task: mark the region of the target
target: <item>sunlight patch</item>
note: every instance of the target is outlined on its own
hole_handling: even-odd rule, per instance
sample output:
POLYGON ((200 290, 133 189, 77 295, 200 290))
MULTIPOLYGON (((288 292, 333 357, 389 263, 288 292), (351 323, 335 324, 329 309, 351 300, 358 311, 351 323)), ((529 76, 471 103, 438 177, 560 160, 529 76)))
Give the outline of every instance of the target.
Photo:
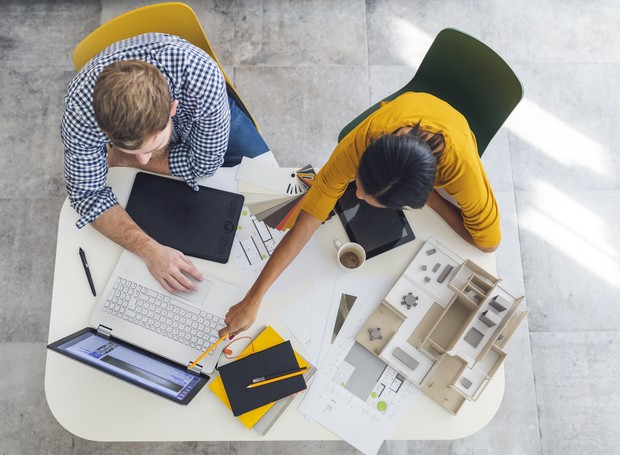
POLYGON ((519 216, 519 223, 521 227, 536 235, 579 264, 615 288, 620 288, 620 283, 618 279, 620 275, 620 257, 612 242, 610 228, 600 216, 591 210, 545 182, 539 182, 535 194, 535 200, 519 216))
POLYGON ((612 177, 613 164, 610 157, 606 154, 604 148, 597 142, 581 133, 575 128, 559 119, 551 113, 528 99, 524 98, 509 118, 507 124, 508 129, 552 159, 564 166, 585 168, 603 177, 612 177))

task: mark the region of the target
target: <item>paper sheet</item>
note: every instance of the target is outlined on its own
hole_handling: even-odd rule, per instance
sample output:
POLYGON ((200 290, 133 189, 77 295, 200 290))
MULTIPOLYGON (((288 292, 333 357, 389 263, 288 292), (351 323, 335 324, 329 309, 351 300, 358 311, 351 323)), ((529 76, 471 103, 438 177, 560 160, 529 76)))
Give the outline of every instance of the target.
POLYGON ((316 366, 321 366, 333 342, 335 325, 338 314, 341 309, 342 300, 344 295, 348 296, 358 302, 362 302, 369 299, 378 304, 389 291, 394 282, 394 279, 359 275, 341 271, 334 277, 336 278, 330 300, 329 311, 326 319, 317 322, 324 328, 322 336, 319 340, 319 355, 316 366))
POLYGON ((314 280, 310 289, 301 294, 295 299, 281 312, 280 316, 296 338, 307 350, 310 355, 311 362, 318 367, 325 357, 343 323, 352 304, 361 296, 379 301, 389 291, 394 279, 363 276, 342 272, 338 268, 334 268, 327 273, 314 280))
POLYGON ((289 328, 291 332, 306 349, 312 363, 317 366, 323 337, 325 329, 325 322, 329 316, 329 310, 332 303, 333 290, 336 279, 333 275, 334 269, 314 280, 310 288, 291 301, 280 313, 280 317, 289 328))
MULTIPOLYGON (((273 252, 286 233, 272 228, 255 218, 245 206, 239 221, 237 234, 231 252, 231 257, 241 272, 242 276, 248 287, 254 283, 273 252)), ((313 277, 319 276, 333 267, 325 257, 316 240, 311 239, 296 258, 275 282, 267 293, 265 299, 297 289, 303 289, 313 277)))
POLYGON ((237 168, 225 168, 221 167, 213 176, 199 178, 196 180, 199 185, 215 188, 235 193, 237 192, 237 183, 234 177, 237 171, 237 168))
POLYGON ((252 284, 262 269, 276 247, 284 236, 283 232, 270 228, 263 223, 257 220, 250 212, 247 207, 244 207, 239 220, 237 233, 231 254, 237 266, 239 267, 248 286, 252 284))
POLYGON ((307 324, 312 318, 312 287, 308 290, 301 294, 282 310, 280 317, 294 336, 305 349, 306 356, 314 365, 311 355, 312 324, 307 324))
POLYGON ((323 276, 321 280, 317 280, 313 285, 312 292, 312 315, 311 322, 312 330, 311 359, 315 366, 319 367, 321 349, 326 330, 326 323, 330 317, 330 313, 336 310, 333 297, 336 278, 335 273, 323 276))
MULTIPOLYGON (((384 440, 389 438, 393 435, 396 424, 411 407, 422 393, 395 370, 384 363, 354 340, 356 334, 380 301, 367 294, 359 297, 345 321, 304 399, 298 410, 307 417, 319 423, 366 454, 376 454, 384 440)), ((381 295, 385 296, 385 290, 381 289, 381 295)))

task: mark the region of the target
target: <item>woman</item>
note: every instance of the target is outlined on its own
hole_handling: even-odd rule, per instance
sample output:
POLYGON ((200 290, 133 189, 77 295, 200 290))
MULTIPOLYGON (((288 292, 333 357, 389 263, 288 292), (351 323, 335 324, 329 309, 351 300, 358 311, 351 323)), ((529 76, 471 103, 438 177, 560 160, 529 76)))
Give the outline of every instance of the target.
POLYGON ((227 333, 232 336, 250 327, 256 318, 261 301, 270 286, 298 254, 331 211, 349 183, 355 179, 357 186, 357 197, 376 207, 407 208, 420 208, 426 204, 434 210, 465 240, 486 252, 494 251, 499 245, 501 238, 499 213, 496 201, 478 155, 475 138, 465 118, 447 103, 427 93, 407 92, 383 106, 364 120, 339 143, 329 160, 317 175, 315 183, 304 199, 299 216, 294 227, 286 234, 243 301, 230 308, 225 320, 227 326, 221 330, 221 335, 227 333), (438 190, 447 193, 446 197, 454 199, 455 205, 439 194, 438 190))

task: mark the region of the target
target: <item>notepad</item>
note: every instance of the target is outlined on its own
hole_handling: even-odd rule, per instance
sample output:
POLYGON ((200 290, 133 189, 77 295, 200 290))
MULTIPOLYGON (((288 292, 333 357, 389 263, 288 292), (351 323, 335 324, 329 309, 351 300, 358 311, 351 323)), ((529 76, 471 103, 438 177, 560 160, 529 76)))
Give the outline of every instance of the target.
MULTIPOLYGON (((277 402, 271 402, 238 416, 239 421, 248 429, 254 428, 260 422, 269 417, 269 421, 265 423, 265 428, 261 433, 265 433, 266 431, 277 418, 284 409, 279 409, 274 416, 270 418, 270 410, 274 408, 277 402)), ((284 342, 284 339, 269 325, 254 339, 253 343, 246 348, 241 354, 241 356, 253 352, 261 351, 270 347, 284 342)), ((231 407, 221 377, 217 376, 209 385, 210 390, 231 410, 231 407)), ((316 369, 303 358, 302 356, 295 352, 296 359, 300 367, 306 366, 309 368, 303 376, 308 380, 312 375, 316 369)), ((288 398, 284 398, 278 401, 280 403, 285 401, 284 408, 291 402, 288 398)))
POLYGON ((300 367, 290 342, 286 341, 221 367, 219 371, 234 416, 238 416, 298 392, 307 388, 303 375, 293 377, 251 389, 246 388, 254 378, 276 374, 300 367))

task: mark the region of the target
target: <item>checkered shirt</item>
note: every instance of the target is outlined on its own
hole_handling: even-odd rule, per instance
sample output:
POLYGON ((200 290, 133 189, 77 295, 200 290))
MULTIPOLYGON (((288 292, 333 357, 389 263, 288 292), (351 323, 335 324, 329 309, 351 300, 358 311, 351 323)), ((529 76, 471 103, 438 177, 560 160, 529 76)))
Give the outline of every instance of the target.
POLYGON ((159 69, 168 83, 172 99, 179 101, 176 114, 173 118, 172 147, 169 154, 169 166, 172 173, 187 182, 194 190, 198 190, 196 178, 212 175, 223 163, 228 141, 230 126, 230 115, 225 80, 216 62, 203 51, 183 39, 169 35, 150 33, 118 42, 105 49, 85 65, 70 84, 65 99, 65 107, 61 128, 61 135, 64 147, 65 178, 70 204, 81 215, 75 226, 80 228, 95 219, 110 207, 118 203, 110 187, 106 186, 108 168, 106 144, 112 142, 97 125, 92 104, 94 86, 98 76, 105 66, 118 60, 140 60, 150 63, 159 69))

